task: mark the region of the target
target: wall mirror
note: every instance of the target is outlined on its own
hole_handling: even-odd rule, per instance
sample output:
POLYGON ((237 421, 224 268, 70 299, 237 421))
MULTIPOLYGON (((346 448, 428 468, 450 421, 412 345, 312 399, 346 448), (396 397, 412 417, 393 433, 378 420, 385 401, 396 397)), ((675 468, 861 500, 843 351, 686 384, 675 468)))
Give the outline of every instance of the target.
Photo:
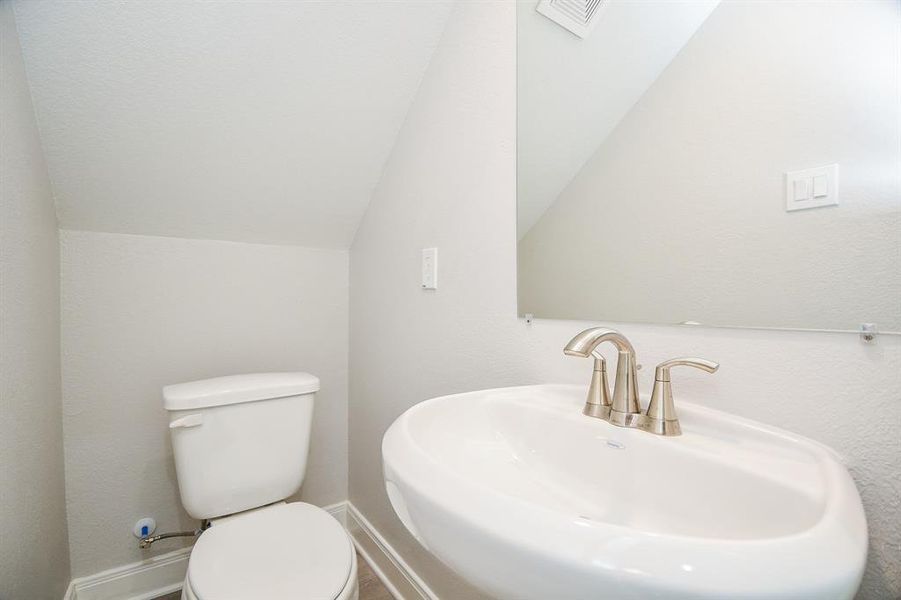
POLYGON ((518 206, 518 312, 548 318, 767 328, 857 330, 862 323, 875 323, 880 332, 901 332, 901 51, 898 33, 901 5, 897 0, 846 1, 674 0, 536 0, 517 4, 518 47, 517 182, 518 206))

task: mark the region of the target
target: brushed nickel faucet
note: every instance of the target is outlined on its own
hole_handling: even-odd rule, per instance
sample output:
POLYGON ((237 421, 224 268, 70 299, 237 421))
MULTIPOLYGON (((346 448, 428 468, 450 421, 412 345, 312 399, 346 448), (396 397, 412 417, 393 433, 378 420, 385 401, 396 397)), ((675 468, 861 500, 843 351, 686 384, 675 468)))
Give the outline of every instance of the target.
POLYGON ((655 384, 647 411, 643 413, 640 406, 637 378, 637 363, 634 347, 619 331, 599 327, 585 330, 576 335, 564 348, 564 354, 584 358, 593 357, 593 373, 583 414, 605 420, 616 426, 635 428, 666 436, 681 435, 681 429, 674 406, 669 369, 675 366, 691 366, 713 373, 718 369, 719 364, 702 358, 684 357, 669 360, 657 366, 655 373, 655 384), (605 361, 596 348, 603 342, 610 342, 617 348, 618 357, 612 402, 609 395, 605 361))
MULTIPOLYGON (((617 367, 611 406, 606 420, 621 426, 628 426, 634 415, 640 415, 640 407, 638 397, 637 374, 634 348, 624 335, 615 330, 604 328, 592 328, 579 333, 563 348, 566 355, 586 358, 594 355, 596 368, 599 355, 595 353, 597 347, 604 342, 610 342, 617 348, 618 354, 617 367)), ((596 399, 590 393, 587 404, 596 399)), ((589 414, 587 405, 584 414, 589 414)), ((605 372, 603 359, 601 365, 605 372)))
POLYGON ((606 367, 606 361, 604 357, 595 352, 591 352, 594 359, 593 370, 587 398, 583 413, 586 415, 605 419, 609 418, 611 407, 611 402, 606 367))
POLYGON ((691 366, 713 374, 719 367, 718 363, 701 358, 687 357, 681 357, 666 361, 658 365, 655 370, 655 381, 649 405, 646 414, 646 423, 643 429, 662 435, 681 435, 681 428, 675 411, 670 376, 670 369, 675 366, 691 366))

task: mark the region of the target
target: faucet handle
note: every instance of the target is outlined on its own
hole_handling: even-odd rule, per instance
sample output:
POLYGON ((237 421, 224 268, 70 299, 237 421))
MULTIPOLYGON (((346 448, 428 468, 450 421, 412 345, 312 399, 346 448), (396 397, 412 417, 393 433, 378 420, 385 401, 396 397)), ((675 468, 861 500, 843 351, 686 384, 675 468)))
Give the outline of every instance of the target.
POLYGON ((593 371, 585 406, 582 414, 603 419, 608 419, 611 408, 611 401, 606 366, 606 359, 595 350, 591 354, 593 360, 593 371))
POLYGON ((677 366, 691 366, 705 371, 709 373, 715 372, 719 367, 719 363, 702 358, 690 357, 680 357, 671 359, 657 365, 655 372, 655 381, 670 382, 670 368, 677 366))
POLYGON ((719 367, 718 363, 706 359, 691 357, 679 357, 660 363, 655 370, 655 380, 650 402, 646 414, 646 419, 643 428, 649 431, 663 435, 681 435, 681 429, 675 409, 673 399, 670 375, 670 368, 677 366, 691 366, 713 374, 719 367))

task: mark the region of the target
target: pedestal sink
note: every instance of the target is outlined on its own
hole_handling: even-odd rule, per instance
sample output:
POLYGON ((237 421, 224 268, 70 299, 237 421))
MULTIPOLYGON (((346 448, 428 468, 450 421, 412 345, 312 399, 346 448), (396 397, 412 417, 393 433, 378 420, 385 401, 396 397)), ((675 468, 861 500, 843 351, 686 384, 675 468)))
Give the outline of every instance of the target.
POLYGON ((400 520, 425 548, 485 593, 504 600, 629 599, 852 599, 863 574, 867 548, 866 523, 858 492, 836 453, 821 444, 781 430, 685 402, 678 405, 684 435, 665 438, 581 415, 585 391, 583 386, 545 385, 480 391, 436 398, 412 407, 394 422, 383 438, 384 475, 389 498, 400 520))

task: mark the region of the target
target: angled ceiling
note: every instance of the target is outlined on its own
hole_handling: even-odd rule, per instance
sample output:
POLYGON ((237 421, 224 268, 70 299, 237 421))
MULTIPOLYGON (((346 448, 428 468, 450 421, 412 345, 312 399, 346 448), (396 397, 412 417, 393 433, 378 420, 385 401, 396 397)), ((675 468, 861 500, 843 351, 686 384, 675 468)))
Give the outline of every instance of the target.
POLYGON ((610 0, 592 32, 582 40, 536 11, 537 0, 517 4, 518 49, 517 176, 518 232, 520 239, 529 231, 623 118, 661 74, 716 7, 720 0, 644 0, 640 2, 610 0))
POLYGON ((83 230, 344 248, 350 243, 449 15, 451 2, 389 1, 351 2, 249 2, 49 1, 18 2, 15 7, 24 58, 62 228, 83 230))

